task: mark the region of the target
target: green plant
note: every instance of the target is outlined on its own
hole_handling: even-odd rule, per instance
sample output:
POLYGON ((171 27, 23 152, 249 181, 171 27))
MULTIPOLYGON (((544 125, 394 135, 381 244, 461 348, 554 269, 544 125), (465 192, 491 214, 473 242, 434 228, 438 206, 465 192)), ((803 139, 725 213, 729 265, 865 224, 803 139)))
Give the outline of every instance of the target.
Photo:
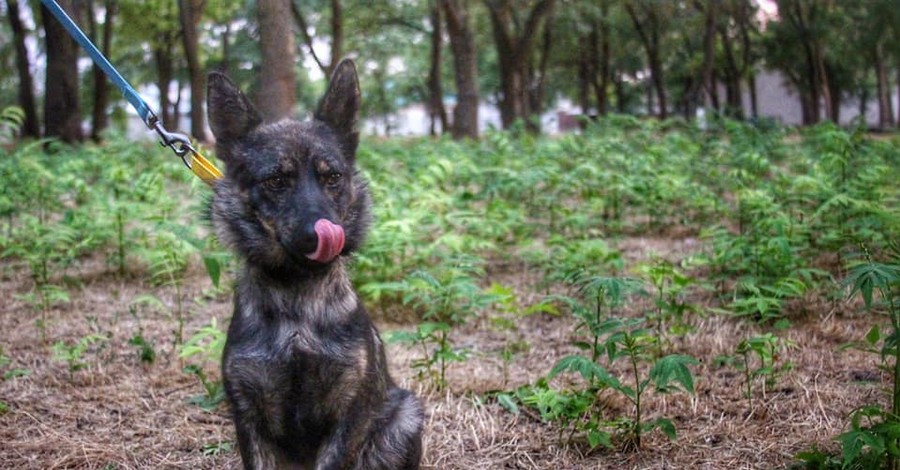
POLYGON ((2 380, 9 380, 18 377, 24 376, 30 373, 29 369, 19 368, 9 368, 12 361, 9 357, 5 355, 2 347, 0 347, 0 371, 3 371, 2 380))
POLYGON ((683 298, 686 290, 696 282, 689 277, 676 265, 664 259, 658 259, 650 263, 639 266, 638 270, 647 277, 654 288, 654 295, 655 310, 647 317, 655 326, 655 335, 659 339, 657 355, 661 357, 670 333, 680 336, 685 334, 689 331, 689 327, 684 320, 684 314, 696 310, 683 298))
POLYGON ((568 356, 560 360, 551 371, 547 378, 551 378, 563 372, 577 372, 588 382, 595 382, 619 393, 632 403, 634 410, 633 418, 621 418, 615 422, 615 426, 623 430, 629 441, 637 449, 641 449, 641 436, 657 427, 673 440, 676 435, 674 424, 666 418, 661 418, 648 422, 644 420, 643 413, 644 409, 642 400, 646 391, 652 386, 658 393, 668 393, 678 390, 677 384, 688 393, 694 393, 693 377, 688 366, 699 363, 696 359, 683 355, 670 355, 654 360, 655 344, 658 340, 646 329, 639 326, 643 323, 643 318, 626 321, 610 318, 601 329, 609 333, 600 345, 605 350, 610 365, 621 359, 626 360, 629 370, 628 381, 620 380, 594 361, 589 361, 583 356, 568 356), (641 370, 644 364, 651 364, 649 372, 645 377, 641 370))
POLYGON ((479 311, 495 300, 494 296, 477 286, 477 277, 483 275, 482 262, 476 258, 459 256, 450 259, 433 274, 423 271, 414 272, 402 281, 390 287, 403 294, 403 302, 416 308, 424 321, 411 332, 396 332, 387 336, 387 340, 416 344, 421 348, 422 356, 413 363, 413 367, 419 370, 419 378, 428 376, 439 390, 447 386, 446 371, 450 363, 466 360, 468 352, 464 349, 454 347, 451 337, 454 328, 462 325, 479 311))
POLYGON ((790 371, 793 366, 791 362, 783 359, 787 349, 793 346, 793 343, 771 333, 753 336, 743 340, 736 346, 734 356, 717 358, 717 362, 730 364, 743 373, 744 381, 744 395, 748 402, 748 409, 750 414, 754 412, 753 399, 753 385, 759 378, 763 378, 761 389, 761 395, 765 400, 767 390, 773 388, 780 377, 790 371))
POLYGON ((66 362, 70 380, 74 377, 75 372, 84 368, 88 365, 82 359, 84 355, 90 348, 95 343, 108 341, 108 337, 100 334, 90 334, 71 342, 61 341, 54 343, 52 347, 54 359, 66 362))
POLYGON ((217 407, 224 399, 224 386, 221 380, 212 380, 206 370, 211 366, 216 367, 220 362, 226 339, 226 333, 218 327, 216 319, 214 317, 207 326, 201 328, 181 346, 179 357, 183 359, 197 358, 198 362, 184 367, 184 372, 197 377, 204 390, 204 394, 192 397, 189 402, 197 405, 206 410, 211 410, 217 407))
POLYGON ((843 453, 843 463, 845 467, 863 462, 878 462, 888 468, 895 468, 900 462, 900 368, 900 245, 892 244, 890 253, 891 263, 875 262, 870 253, 864 249, 861 258, 852 262, 845 283, 850 289, 849 297, 861 296, 867 310, 884 313, 889 319, 890 329, 884 333, 877 323, 868 331, 863 342, 854 344, 858 349, 879 355, 884 367, 889 373, 892 381, 890 409, 884 409, 879 406, 867 405, 855 410, 851 416, 851 429, 840 435, 843 453))

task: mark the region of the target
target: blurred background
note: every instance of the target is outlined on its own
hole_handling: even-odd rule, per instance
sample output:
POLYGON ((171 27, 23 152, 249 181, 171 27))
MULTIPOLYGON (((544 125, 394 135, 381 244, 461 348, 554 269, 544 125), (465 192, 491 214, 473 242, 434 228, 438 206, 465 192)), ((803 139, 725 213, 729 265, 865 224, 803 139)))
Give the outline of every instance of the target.
MULTIPOLYGON (((256 99, 262 112, 272 119, 310 111, 336 62, 345 56, 357 60, 363 80, 365 131, 379 136, 445 134, 474 137, 489 127, 508 128, 518 122, 532 132, 559 133, 579 128, 580 119, 613 113, 689 119, 715 112, 739 119, 765 119, 791 125, 806 125, 828 120, 844 125, 855 122, 883 130, 895 126, 900 82, 900 12, 894 0, 837 1, 829 0, 407 0, 403 1, 195 0, 60 0, 61 5, 155 108, 169 129, 181 129, 204 141, 209 135, 204 122, 205 76, 211 70, 225 71, 256 99)), ((36 1, 6 0, 0 7, 6 19, 0 29, 0 106, 20 105, 26 116, 23 134, 57 136, 69 141, 100 137, 110 125, 137 137, 151 137, 124 101, 78 47, 36 1)))

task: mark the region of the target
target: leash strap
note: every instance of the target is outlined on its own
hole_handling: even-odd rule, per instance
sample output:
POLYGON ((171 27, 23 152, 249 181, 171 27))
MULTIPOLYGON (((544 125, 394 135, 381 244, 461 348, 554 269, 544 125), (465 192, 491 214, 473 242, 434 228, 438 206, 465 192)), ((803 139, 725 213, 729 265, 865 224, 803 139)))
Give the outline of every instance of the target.
POLYGON ((65 28, 72 37, 88 54, 92 59, 121 91, 126 99, 137 112, 147 127, 159 134, 163 146, 170 147, 182 160, 188 168, 205 182, 211 185, 218 179, 222 178, 222 173, 208 160, 191 145, 189 137, 183 134, 169 132, 163 126, 158 117, 132 86, 122 76, 61 7, 56 0, 41 0, 41 2, 65 28))

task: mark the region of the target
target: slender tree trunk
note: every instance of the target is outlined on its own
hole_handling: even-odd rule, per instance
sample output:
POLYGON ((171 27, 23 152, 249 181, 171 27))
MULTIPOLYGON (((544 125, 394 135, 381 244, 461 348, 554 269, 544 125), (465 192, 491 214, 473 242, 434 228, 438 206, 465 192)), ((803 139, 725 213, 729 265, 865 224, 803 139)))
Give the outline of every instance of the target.
POLYGON ((587 117, 590 113, 590 92, 593 85, 593 77, 591 72, 592 68, 587 57, 581 56, 578 60, 578 99, 581 110, 583 116, 587 117))
POLYGON ((758 118, 759 116, 758 99, 756 86, 755 73, 751 70, 747 75, 747 85, 750 96, 751 114, 753 118, 758 118))
MULTIPOLYGON (((64 28, 42 4, 41 8, 45 34, 47 64, 44 108, 45 136, 57 137, 66 142, 79 142, 83 140, 79 102, 78 77, 77 61, 78 57, 77 45, 64 28)), ((81 3, 70 0, 63 0, 58 3, 76 22, 80 17, 81 3)))
POLYGON ((439 123, 441 133, 447 131, 447 116, 443 101, 443 91, 441 77, 441 71, 443 40, 443 33, 441 9, 438 0, 430 0, 430 22, 432 27, 431 38, 431 61, 427 83, 429 92, 428 108, 430 119, 430 135, 434 136, 438 134, 437 128, 439 123))
POLYGON ((453 111, 453 123, 452 134, 454 139, 473 138, 478 138, 478 120, 479 88, 477 78, 477 53, 474 34, 469 21, 466 0, 440 0, 446 19, 449 38, 455 69, 455 81, 457 92, 457 103, 453 111))
POLYGON ((288 0, 291 13, 301 33, 301 38, 306 46, 311 56, 317 64, 327 79, 330 79, 331 74, 343 55, 343 45, 344 41, 343 28, 343 10, 340 0, 331 0, 331 17, 330 21, 331 33, 331 45, 330 43, 331 56, 329 62, 324 62, 317 54, 313 46, 313 38, 306 17, 300 9, 295 0, 288 0))
POLYGON ((536 71, 529 71, 527 76, 530 77, 527 90, 526 89, 529 106, 529 118, 528 120, 529 128, 536 132, 541 132, 541 126, 540 117, 544 109, 544 98, 545 82, 552 46, 552 11, 545 22, 541 45, 539 63, 536 71))
MULTIPOLYGON (((705 107, 709 107, 712 102, 711 96, 713 91, 714 83, 713 75, 715 52, 715 44, 716 22, 719 0, 710 0, 706 6, 705 29, 703 44, 702 86, 705 90, 705 107)), ((694 100, 699 102, 699 96, 694 100)))
POLYGON ((608 112, 608 103, 607 90, 609 82, 611 78, 611 49, 609 28, 606 22, 609 14, 609 3, 604 1, 601 5, 601 11, 602 19, 599 26, 595 23, 593 29, 599 39, 600 46, 599 57, 600 62, 599 73, 595 74, 594 88, 597 105, 597 111, 599 116, 605 116, 608 112))
POLYGON ((613 78, 614 91, 616 99, 616 109, 619 114, 623 114, 627 111, 626 102, 626 96, 624 88, 624 80, 618 72, 613 78))
POLYGON ((160 113, 159 117, 164 125, 172 129, 177 128, 172 125, 172 113, 169 95, 169 91, 173 75, 172 52, 172 48, 167 40, 162 40, 157 45, 154 52, 157 72, 157 87, 159 91, 159 107, 160 113))
MULTIPOLYGON (((91 140, 100 141, 104 130, 108 127, 108 117, 107 110, 109 102, 109 82, 104 72, 94 63, 92 69, 92 74, 94 89, 94 98, 92 114, 91 140)), ((104 5, 105 14, 102 33, 97 33, 93 18, 93 1, 89 2, 89 10, 92 18, 89 22, 92 26, 92 35, 95 41, 101 42, 101 51, 106 57, 110 55, 114 21, 117 7, 115 0, 105 0, 104 5)))
POLYGON ((879 111, 879 128, 886 129, 894 126, 893 105, 891 101, 890 85, 883 49, 883 44, 879 43, 875 46, 874 57, 874 61, 877 89, 877 96, 879 111))
POLYGON ((34 93, 34 83, 29 61, 25 40, 27 33, 21 20, 18 0, 7 0, 8 17, 13 34, 13 40, 15 48, 17 73, 19 78, 18 95, 18 104, 24 111, 24 120, 22 130, 24 136, 40 138, 40 125, 38 117, 36 101, 34 93))
POLYGON ((204 4, 204 0, 179 0, 179 17, 182 30, 181 39, 188 67, 190 90, 190 113, 191 127, 190 132, 193 137, 201 141, 206 141, 204 104, 205 100, 205 80, 199 57, 199 41, 197 31, 197 27, 201 17, 204 4))
MULTIPOLYGON (((667 100, 663 68, 660 57, 660 43, 658 22, 654 12, 649 12, 649 17, 646 24, 641 21, 632 3, 625 2, 626 11, 631 19, 637 33, 640 38, 645 50, 650 71, 652 88, 655 89, 659 104, 658 118, 665 119, 668 117, 667 100)), ((652 100, 648 100, 648 113, 652 115, 652 100)))
POLYGON ((289 116, 293 113, 296 100, 295 54, 291 21, 290 0, 258 0, 257 7, 261 55, 260 83, 257 95, 257 106, 265 120, 276 121, 289 116))

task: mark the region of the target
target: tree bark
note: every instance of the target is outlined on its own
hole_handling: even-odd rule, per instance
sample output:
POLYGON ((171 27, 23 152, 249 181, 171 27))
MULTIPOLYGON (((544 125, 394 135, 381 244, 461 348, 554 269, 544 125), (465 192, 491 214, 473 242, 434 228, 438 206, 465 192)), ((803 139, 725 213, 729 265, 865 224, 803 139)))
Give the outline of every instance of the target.
MULTIPOLYGON (((659 20, 655 11, 645 10, 647 18, 643 23, 632 3, 625 2, 626 10, 645 49, 650 70, 652 85, 658 99, 659 107, 658 115, 659 119, 666 119, 668 115, 667 96, 665 84, 664 73, 660 56, 660 41, 659 20)), ((648 103, 648 111, 652 106, 648 103)))
POLYGON ((197 140, 206 141, 204 104, 205 100, 205 79, 199 57, 199 43, 197 28, 204 5, 204 0, 179 0, 179 17, 182 30, 182 43, 188 67, 191 99, 190 104, 191 135, 197 140))
POLYGON ((875 45, 874 56, 874 64, 876 79, 877 96, 879 111, 879 128, 886 129, 894 126, 893 105, 891 101, 890 84, 883 49, 883 45, 880 41, 875 45))
POLYGON ((594 91, 598 116, 604 116, 608 114, 608 101, 607 90, 611 75, 611 49, 609 28, 606 22, 608 17, 609 10, 607 1, 601 4, 601 13, 602 19, 597 23, 592 26, 592 42, 599 42, 599 50, 597 54, 599 62, 599 69, 594 72, 594 91))
POLYGON ((19 79, 18 94, 18 104, 24 112, 24 120, 22 128, 22 135, 35 138, 40 137, 40 125, 38 117, 36 101, 34 93, 34 81, 30 69, 30 65, 25 40, 27 33, 21 19, 17 0, 7 0, 8 17, 13 34, 13 39, 16 56, 16 66, 19 79))
POLYGON ((554 7, 555 0, 540 0, 533 5, 524 23, 519 31, 513 31, 513 27, 518 24, 514 10, 520 6, 511 4, 508 0, 485 0, 491 22, 499 60, 501 88, 502 94, 500 102, 501 120, 504 128, 508 128, 518 119, 524 119, 527 130, 536 131, 540 129, 533 119, 535 111, 532 107, 532 101, 529 97, 529 87, 537 83, 530 63, 535 49, 541 28, 547 28, 548 19, 554 7))
POLYGON ((430 120, 430 127, 429 131, 432 136, 438 135, 437 127, 440 126, 440 133, 445 132, 448 127, 446 110, 443 104, 443 90, 441 76, 441 71, 443 40, 443 33, 441 9, 438 0, 430 0, 430 22, 432 27, 431 36, 431 62, 427 81, 429 94, 428 109, 430 120))
POLYGON ((294 68, 295 61, 293 36, 291 24, 290 0, 258 0, 257 9, 261 56, 260 80, 257 98, 258 109, 265 120, 276 121, 289 116, 293 113, 296 100, 296 80, 294 68))
MULTIPOLYGON (((92 75, 94 91, 94 97, 92 113, 91 139, 97 142, 101 140, 103 131, 107 128, 109 121, 107 111, 109 100, 109 82, 105 73, 94 63, 92 69, 92 75)), ((110 55, 114 21, 117 7, 115 0, 105 0, 104 5, 105 14, 102 32, 98 32, 93 16, 93 1, 89 2, 88 9, 91 13, 89 21, 93 40, 101 43, 101 51, 106 57, 110 55)))
MULTIPOLYGON (((169 89, 172 81, 173 73, 173 68, 172 47, 169 41, 164 38, 156 44, 154 51, 154 56, 156 65, 157 79, 157 86, 159 93, 159 117, 162 123, 172 129, 177 128, 172 125, 172 114, 171 103, 169 97, 169 89)), ((175 111, 177 115, 177 108, 175 111)))
MULTIPOLYGON (((78 57, 77 45, 64 28, 42 4, 41 9, 45 32, 46 54, 47 59, 44 109, 45 135, 49 137, 57 137, 66 142, 79 142, 83 140, 79 102, 78 77, 77 61, 78 57)), ((80 17, 80 3, 69 0, 61 0, 60 5, 76 22, 80 17)))
POLYGON ((455 81, 457 93, 457 103, 453 111, 453 119, 452 134, 454 139, 473 138, 478 138, 478 122, 479 88, 477 77, 477 52, 474 33, 469 22, 466 0, 439 0, 445 14, 450 44, 452 52, 455 71, 455 81))

